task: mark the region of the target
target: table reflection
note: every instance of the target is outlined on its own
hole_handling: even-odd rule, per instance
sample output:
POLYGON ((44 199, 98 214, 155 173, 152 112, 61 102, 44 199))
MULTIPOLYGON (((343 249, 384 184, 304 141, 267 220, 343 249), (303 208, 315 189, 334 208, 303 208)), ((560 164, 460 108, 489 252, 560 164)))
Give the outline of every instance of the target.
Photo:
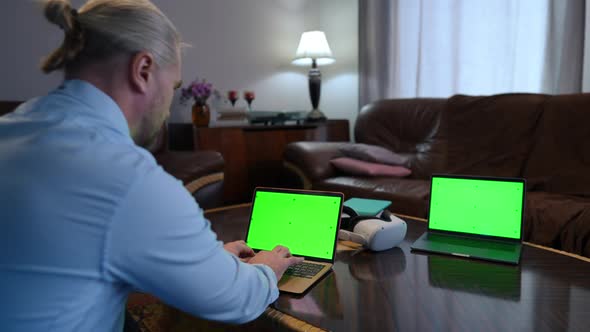
POLYGON ((404 272, 406 265, 406 259, 404 251, 398 247, 381 252, 374 252, 367 250, 362 250, 350 252, 339 252, 336 258, 337 261, 341 261, 348 265, 349 271, 354 278, 360 281, 384 281, 392 278, 404 272))
POLYGON ((324 278, 320 279, 316 285, 322 285, 314 290, 315 284, 308 293, 301 296, 293 296, 281 301, 281 306, 285 306, 291 310, 308 315, 336 319, 343 319, 343 313, 336 273, 332 271, 325 276, 324 278))
POLYGON ((446 289, 484 295, 516 301, 520 300, 521 292, 521 270, 519 265, 514 266, 497 263, 472 260, 450 257, 434 255, 428 255, 428 266, 429 282, 431 286, 446 289))

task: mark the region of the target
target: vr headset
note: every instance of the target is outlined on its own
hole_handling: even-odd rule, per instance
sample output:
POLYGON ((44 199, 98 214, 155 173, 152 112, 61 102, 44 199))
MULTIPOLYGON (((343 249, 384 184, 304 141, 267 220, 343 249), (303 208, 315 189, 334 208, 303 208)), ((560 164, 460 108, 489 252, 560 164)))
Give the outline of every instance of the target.
POLYGON ((351 208, 347 206, 343 206, 343 213, 349 217, 342 217, 340 229, 338 235, 339 239, 361 244, 365 247, 373 251, 381 251, 389 249, 399 245, 404 239, 407 232, 407 226, 406 222, 390 213, 388 210, 384 210, 377 216, 360 216, 351 208))

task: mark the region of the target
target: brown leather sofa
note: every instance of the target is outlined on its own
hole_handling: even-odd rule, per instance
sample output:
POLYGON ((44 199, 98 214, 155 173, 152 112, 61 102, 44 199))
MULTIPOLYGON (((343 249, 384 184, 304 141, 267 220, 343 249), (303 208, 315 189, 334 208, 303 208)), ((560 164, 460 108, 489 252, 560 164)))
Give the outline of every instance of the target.
MULTIPOLYGON (((175 124, 164 124, 163 128, 159 135, 158 139, 150 149, 158 163, 169 173, 183 182, 186 188, 193 196, 199 204, 201 208, 206 209, 217 207, 223 205, 223 199, 224 169, 225 163, 221 153, 214 151, 188 151, 194 149, 191 147, 187 148, 185 142, 188 141, 192 142, 192 137, 180 132, 182 128, 186 128, 186 126, 175 126, 175 124), (169 137, 178 137, 175 144, 171 144, 169 137)), ((11 112, 23 102, 20 101, 0 101, 0 116, 11 112)))
POLYGON ((302 186, 307 188, 341 191, 348 197, 365 197, 391 200, 393 212, 427 218, 431 173, 441 173, 520 177, 527 179, 527 194, 524 233, 524 240, 590 257, 590 94, 554 95, 532 94, 502 94, 490 96, 476 96, 456 95, 448 99, 428 98, 381 100, 365 106, 360 112, 355 127, 355 142, 381 146, 409 158, 406 166, 414 172, 407 178, 352 176, 338 172, 330 163, 331 159, 343 156, 342 145, 353 143, 322 143, 300 142, 289 144, 284 155, 284 166, 298 177, 302 186))

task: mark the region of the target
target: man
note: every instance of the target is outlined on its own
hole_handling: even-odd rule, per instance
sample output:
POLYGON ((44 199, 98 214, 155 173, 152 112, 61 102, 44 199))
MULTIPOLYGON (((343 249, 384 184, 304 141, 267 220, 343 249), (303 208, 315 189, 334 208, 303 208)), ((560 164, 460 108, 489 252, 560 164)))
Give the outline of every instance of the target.
POLYGON ((149 0, 92 0, 77 11, 65 0, 45 1, 45 16, 65 32, 64 43, 46 59, 42 67, 45 72, 64 70, 65 82, 46 96, 28 101, 12 113, 0 118, 0 292, 0 331, 118 331, 122 330, 124 307, 128 293, 137 289, 154 294, 169 304, 202 318, 238 323, 255 319, 278 295, 277 282, 287 267, 303 260, 292 256, 287 248, 279 246, 271 251, 256 254, 242 241, 229 243, 224 246, 217 240, 201 210, 179 181, 166 174, 143 147, 150 145, 168 114, 174 91, 180 84, 180 37, 168 19, 149 0))

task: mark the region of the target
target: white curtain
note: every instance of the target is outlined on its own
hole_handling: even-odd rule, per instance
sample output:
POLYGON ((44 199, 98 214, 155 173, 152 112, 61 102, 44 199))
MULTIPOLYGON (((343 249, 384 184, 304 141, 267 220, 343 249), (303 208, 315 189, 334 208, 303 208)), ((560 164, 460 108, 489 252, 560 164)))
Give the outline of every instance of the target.
POLYGON ((585 9, 585 0, 360 0, 360 105, 382 98, 445 97, 458 93, 480 95, 510 92, 559 93, 575 93, 590 87, 590 80, 582 74, 588 65, 584 65, 585 9))

